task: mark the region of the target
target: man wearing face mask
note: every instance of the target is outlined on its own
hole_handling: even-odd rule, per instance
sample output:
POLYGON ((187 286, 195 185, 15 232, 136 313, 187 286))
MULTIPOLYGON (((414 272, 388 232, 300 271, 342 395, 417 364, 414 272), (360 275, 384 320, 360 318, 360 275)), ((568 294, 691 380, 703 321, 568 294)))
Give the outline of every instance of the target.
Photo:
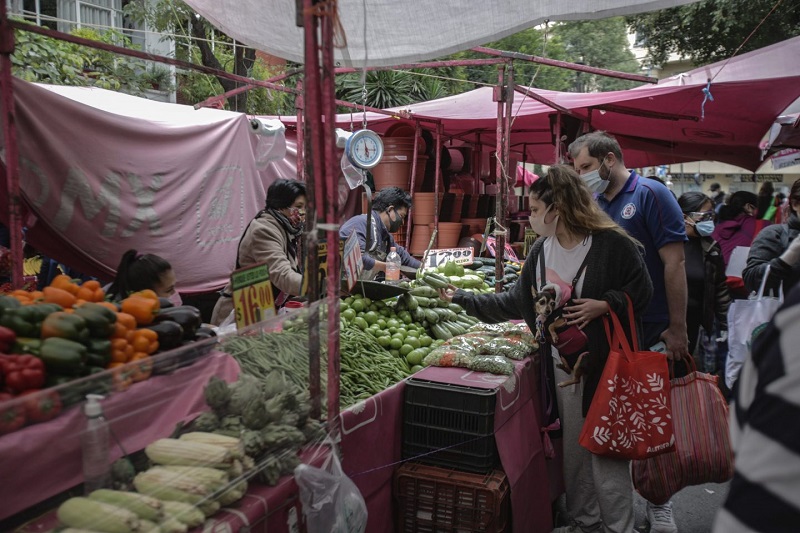
POLYGON ((412 204, 411 197, 409 193, 397 187, 389 187, 378 192, 372 202, 371 222, 368 235, 367 215, 358 215, 348 220, 340 229, 340 239, 345 240, 355 231, 360 245, 364 270, 360 279, 369 280, 383 280, 385 276, 386 265, 385 260, 391 247, 395 247, 401 261, 401 265, 417 270, 422 263, 413 257, 401 246, 397 244, 391 234, 397 232, 402 226, 412 204))
MULTIPOLYGON (((687 288, 684 249, 684 243, 687 239, 682 212, 670 190, 658 181, 645 179, 632 170, 625 169, 621 148, 615 138, 602 131, 596 131, 581 136, 569 145, 569 152, 575 168, 589 188, 594 192, 601 208, 631 235, 644 245, 646 266, 654 287, 652 300, 642 316, 643 328, 641 347, 646 349, 663 341, 668 358, 679 360, 689 355, 686 317, 687 303, 687 288)), ((649 503, 647 513, 652 533, 677 533, 677 527, 672 516, 672 504, 656 505, 649 503)))

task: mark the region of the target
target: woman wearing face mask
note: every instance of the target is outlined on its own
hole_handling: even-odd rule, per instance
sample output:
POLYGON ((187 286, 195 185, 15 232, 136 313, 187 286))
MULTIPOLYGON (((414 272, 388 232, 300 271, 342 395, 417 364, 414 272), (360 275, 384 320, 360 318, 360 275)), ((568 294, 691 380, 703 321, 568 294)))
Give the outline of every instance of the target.
POLYGON ((153 290, 159 297, 166 298, 176 306, 181 305, 181 298, 176 289, 176 276, 169 262, 159 256, 151 254, 139 254, 134 248, 124 253, 117 269, 117 275, 106 291, 108 296, 113 300, 118 301, 124 299, 131 293, 148 289, 153 290))
POLYGON ((519 280, 508 293, 473 294, 451 286, 439 292, 442 298, 462 305, 469 314, 489 323, 496 323, 514 319, 524 319, 533 332, 537 329, 536 297, 547 284, 571 292, 571 298, 563 308, 563 316, 569 324, 580 328, 586 336, 585 352, 575 377, 580 383, 574 386, 556 387, 555 383, 567 382, 571 377, 555 365, 561 356, 555 347, 542 343, 541 371, 547 376, 549 394, 557 396, 557 407, 549 403, 553 416, 542 425, 551 423, 554 417, 560 417, 563 430, 564 468, 568 513, 575 527, 557 531, 583 531, 630 532, 634 529, 633 494, 628 461, 593 455, 577 442, 609 352, 609 347, 601 317, 611 309, 621 317, 627 317, 627 295, 632 301, 637 320, 649 303, 653 289, 641 252, 641 246, 599 208, 590 191, 571 167, 557 165, 550 168, 530 189, 531 226, 540 236, 529 253, 519 280))
MULTIPOLYGON (((304 182, 294 180, 278 179, 268 187, 265 209, 259 212, 247 227, 238 244, 235 269, 266 262, 269 270, 276 310, 281 308, 291 296, 299 296, 302 289, 303 278, 300 264, 298 260, 298 241, 303 231, 305 223, 306 189, 304 182)), ((218 325, 229 316, 233 308, 231 288, 229 283, 222 291, 213 312, 211 324, 218 325)))
POLYGON ((763 226, 768 225, 768 221, 759 221, 756 217, 758 197, 753 193, 744 191, 739 191, 732 194, 726 203, 719 206, 718 219, 712 235, 721 248, 725 265, 727 266, 733 251, 737 246, 750 247, 755 236, 763 226))
POLYGON ((720 247, 711 236, 715 228, 713 201, 705 194, 698 192, 686 192, 677 200, 683 213, 688 239, 684 246, 688 294, 686 321, 690 352, 696 350, 700 325, 709 337, 716 334, 715 321, 722 337, 727 337, 727 313, 731 298, 726 281, 725 268, 720 247))

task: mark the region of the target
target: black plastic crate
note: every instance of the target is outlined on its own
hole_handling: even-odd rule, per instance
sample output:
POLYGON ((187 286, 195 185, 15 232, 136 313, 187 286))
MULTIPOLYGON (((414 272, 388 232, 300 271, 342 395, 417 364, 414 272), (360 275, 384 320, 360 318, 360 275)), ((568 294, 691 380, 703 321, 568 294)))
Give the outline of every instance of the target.
POLYGON ((422 463, 480 473, 489 472, 500 463, 494 436, 494 418, 497 389, 485 389, 441 383, 412 378, 406 381, 403 420, 403 444, 402 451, 404 459, 414 459, 422 463))

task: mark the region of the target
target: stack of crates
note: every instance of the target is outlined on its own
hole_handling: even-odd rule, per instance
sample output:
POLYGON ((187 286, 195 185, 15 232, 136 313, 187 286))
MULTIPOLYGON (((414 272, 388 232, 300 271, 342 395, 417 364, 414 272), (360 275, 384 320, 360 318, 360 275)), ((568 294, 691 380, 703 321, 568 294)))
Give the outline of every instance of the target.
POLYGON ((412 378, 406 381, 403 418, 403 459, 414 459, 400 467, 395 475, 395 498, 397 502, 398 533, 421 533, 439 531, 500 533, 510 529, 509 485, 504 472, 498 468, 500 462, 494 436, 494 416, 498 389, 484 389, 412 378))
POLYGON ((481 475, 414 463, 406 463, 398 469, 395 475, 394 489, 397 502, 397 532, 402 533, 426 533, 443 532, 476 533, 502 533, 510 531, 510 491, 506 476, 500 469, 481 475))

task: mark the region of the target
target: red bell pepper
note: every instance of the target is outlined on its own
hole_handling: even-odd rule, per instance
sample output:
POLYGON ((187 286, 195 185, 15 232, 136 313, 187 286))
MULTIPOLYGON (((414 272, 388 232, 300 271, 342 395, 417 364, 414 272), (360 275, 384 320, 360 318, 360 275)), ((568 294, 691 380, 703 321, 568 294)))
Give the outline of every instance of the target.
POLYGON ((26 398, 24 405, 25 412, 28 423, 43 422, 53 419, 60 413, 62 405, 60 396, 58 392, 54 390, 38 390, 34 389, 25 391, 20 395, 26 398))
POLYGON ((0 434, 10 433, 24 426, 26 422, 25 408, 20 402, 13 405, 4 405, 14 400, 14 398, 10 393, 0 393, 0 434))
POLYGON ((0 353, 8 353, 16 341, 16 333, 11 329, 6 327, 0 326, 0 353))
POLYGON ((45 381, 45 367, 43 361, 37 357, 32 355, 8 355, 0 354, 0 369, 5 377, 5 385, 8 390, 18 394, 27 390, 38 389, 44 385, 45 381))

